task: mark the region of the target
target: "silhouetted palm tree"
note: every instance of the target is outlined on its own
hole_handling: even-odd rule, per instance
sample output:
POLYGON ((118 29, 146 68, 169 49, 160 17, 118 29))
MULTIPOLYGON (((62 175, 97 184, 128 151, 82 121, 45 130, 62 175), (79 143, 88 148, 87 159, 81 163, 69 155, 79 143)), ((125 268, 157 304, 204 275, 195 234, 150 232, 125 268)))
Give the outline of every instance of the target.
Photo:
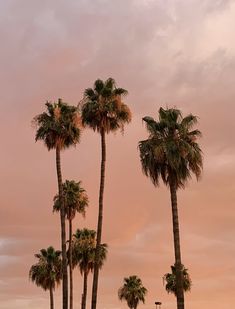
MULTIPOLYGON (((163 280, 165 284, 166 291, 169 293, 173 293, 176 297, 177 296, 176 289, 176 268, 175 266, 171 266, 171 273, 168 273, 164 275, 163 280)), ((191 288, 192 282, 187 269, 182 265, 182 269, 183 281, 183 288, 184 292, 187 292, 191 290, 191 288)))
POLYGON ((46 103, 46 111, 38 115, 34 118, 34 122, 37 128, 35 141, 41 140, 43 141, 48 150, 56 149, 56 164, 58 184, 59 197, 62 205, 60 213, 61 219, 61 235, 62 257, 62 271, 63 277, 62 279, 63 283, 62 292, 63 309, 68 309, 68 282, 67 267, 66 244, 65 214, 63 195, 61 164, 60 156, 61 150, 65 149, 73 145, 74 147, 79 142, 80 134, 80 119, 76 107, 70 106, 59 99, 57 103, 46 103))
MULTIPOLYGON (((67 218, 69 222, 69 242, 68 257, 69 261, 70 281, 70 309, 74 308, 73 307, 73 283, 72 260, 72 222, 77 212, 85 216, 85 209, 88 205, 88 197, 85 190, 81 186, 81 182, 78 182, 66 180, 63 184, 63 192, 65 207, 65 213, 67 218)), ((54 204, 53 211, 60 211, 61 207, 59 196, 58 193, 54 198, 54 204)))
POLYGON ((98 262, 98 249, 101 243, 103 212, 103 200, 105 176, 106 148, 105 135, 110 132, 114 132, 121 128, 122 132, 125 124, 131 122, 131 113, 129 107, 122 102, 122 96, 127 95, 127 90, 117 87, 114 79, 110 78, 105 81, 99 79, 95 81, 93 88, 89 88, 84 91, 84 98, 81 106, 82 120, 83 124, 100 133, 101 139, 101 156, 102 154, 101 163, 100 188, 99 193, 99 210, 97 228, 96 263, 95 263, 93 280, 92 295, 92 302, 91 309, 96 309, 99 271, 98 262))
POLYGON ((152 117, 144 117, 143 119, 146 123, 147 130, 149 134, 148 139, 139 142, 140 157, 144 174, 150 178, 155 186, 158 186, 160 178, 164 181, 162 182, 169 187, 171 195, 171 199, 174 241, 175 256, 176 278, 177 308, 184 309, 184 303, 183 280, 181 269, 182 268, 181 259, 179 224, 177 202, 177 190, 184 187, 186 183, 191 177, 191 173, 195 174, 197 180, 201 174, 202 168, 202 152, 196 140, 201 134, 199 130, 191 130, 193 126, 197 123, 197 118, 191 114, 183 118, 181 112, 177 109, 166 109, 160 108, 159 113, 159 121, 155 121, 152 117))
POLYGON ((126 300, 127 304, 130 309, 136 309, 140 301, 144 303, 145 303, 145 298, 147 291, 147 290, 142 284, 142 283, 141 279, 134 275, 127 278, 124 278, 124 284, 118 291, 118 296, 120 300, 126 300))
MULTIPOLYGON (((73 266, 79 266, 80 271, 84 278, 83 290, 82 299, 81 309, 86 309, 87 287, 88 279, 88 275, 90 271, 92 272, 94 268, 95 261, 96 239, 96 233, 94 230, 90 230, 86 228, 81 230, 77 229, 76 233, 74 234, 73 243, 73 266)), ((98 264, 99 268, 103 268, 102 267, 107 255, 107 244, 100 244, 98 264)))
POLYGON ((55 286, 59 284, 62 277, 61 258, 61 251, 57 251, 51 246, 46 249, 41 249, 39 254, 35 254, 35 256, 38 260, 37 264, 32 265, 29 272, 29 276, 32 281, 38 286, 42 287, 45 291, 49 290, 50 294, 50 309, 54 309, 54 305, 53 292, 55 290, 55 286))

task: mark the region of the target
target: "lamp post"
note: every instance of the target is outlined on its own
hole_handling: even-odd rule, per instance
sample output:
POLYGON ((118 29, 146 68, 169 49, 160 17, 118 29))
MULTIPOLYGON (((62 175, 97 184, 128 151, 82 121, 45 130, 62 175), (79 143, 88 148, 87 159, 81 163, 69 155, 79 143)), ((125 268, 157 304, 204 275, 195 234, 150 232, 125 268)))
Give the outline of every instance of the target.
POLYGON ((159 302, 155 302, 156 308, 157 309, 161 309, 161 304, 163 303, 159 302))

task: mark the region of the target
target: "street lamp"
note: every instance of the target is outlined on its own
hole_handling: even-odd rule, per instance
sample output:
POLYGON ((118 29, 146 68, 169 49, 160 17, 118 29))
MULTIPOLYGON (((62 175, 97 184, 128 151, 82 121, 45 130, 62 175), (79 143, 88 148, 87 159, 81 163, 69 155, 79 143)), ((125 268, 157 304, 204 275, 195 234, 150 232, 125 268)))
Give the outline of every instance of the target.
POLYGON ((159 302, 155 302, 156 308, 157 309, 161 309, 161 304, 163 303, 159 302))

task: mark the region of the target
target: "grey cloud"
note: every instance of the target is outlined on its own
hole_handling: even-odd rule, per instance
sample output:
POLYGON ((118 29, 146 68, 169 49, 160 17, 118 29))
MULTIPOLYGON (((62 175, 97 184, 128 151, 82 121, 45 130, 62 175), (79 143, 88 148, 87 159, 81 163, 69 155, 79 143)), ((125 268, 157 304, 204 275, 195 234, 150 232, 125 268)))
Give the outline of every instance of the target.
POLYGON ((217 0, 213 1, 209 0, 205 0, 207 1, 204 1, 204 5, 206 10, 206 12, 211 13, 211 12, 220 11, 228 8, 231 3, 234 3, 234 0, 217 0))

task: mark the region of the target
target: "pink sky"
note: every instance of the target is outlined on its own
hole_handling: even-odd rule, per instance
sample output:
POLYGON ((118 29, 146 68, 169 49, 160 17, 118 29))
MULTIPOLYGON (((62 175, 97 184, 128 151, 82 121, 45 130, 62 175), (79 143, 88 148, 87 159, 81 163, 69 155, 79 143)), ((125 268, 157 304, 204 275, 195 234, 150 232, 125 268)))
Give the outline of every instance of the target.
MULTIPOLYGON (((33 254, 51 245, 59 249, 59 216, 52 213, 52 199, 56 192, 55 152, 47 152, 42 143, 34 143, 35 132, 31 125, 32 118, 43 111, 46 100, 56 100, 60 97, 75 106, 81 98, 84 89, 91 86, 96 78, 106 79, 111 76, 116 79, 118 85, 130 91, 126 101, 133 113, 133 122, 125 128, 125 134, 110 135, 107 140, 107 172, 105 194, 105 209, 103 241, 109 244, 109 256, 100 276, 98 309, 125 309, 127 305, 117 299, 117 290, 122 285, 123 277, 135 274, 140 276, 148 291, 146 303, 138 308, 152 309, 156 300, 163 301, 162 309, 172 309, 176 307, 175 297, 165 292, 161 278, 170 268, 174 261, 169 191, 162 184, 158 189, 142 174, 137 145, 139 140, 147 137, 141 118, 147 115, 156 118, 159 107, 179 107, 185 115, 191 112, 199 117, 199 129, 204 133, 200 143, 204 153, 204 170, 202 180, 198 183, 192 179, 186 189, 178 193, 183 262, 190 272, 193 282, 192 292, 186 295, 186 307, 190 309, 233 309, 235 301, 235 241, 235 205, 235 123, 234 119, 235 109, 235 0, 114 0, 2 0, 0 4, 0 36, 1 40, 0 73, 1 134, 0 257, 0 309, 39 309, 48 307, 49 298, 47 294, 28 280, 28 270, 35 261, 33 254)), ((89 130, 84 130, 80 144, 75 148, 62 153, 63 178, 81 180, 89 195, 90 205, 85 219, 77 218, 73 226, 96 228, 100 157, 100 140, 98 135, 89 130)), ((80 273, 75 271, 75 308, 80 308, 81 282, 80 273)), ((56 292, 56 307, 60 309, 60 288, 56 292)))

